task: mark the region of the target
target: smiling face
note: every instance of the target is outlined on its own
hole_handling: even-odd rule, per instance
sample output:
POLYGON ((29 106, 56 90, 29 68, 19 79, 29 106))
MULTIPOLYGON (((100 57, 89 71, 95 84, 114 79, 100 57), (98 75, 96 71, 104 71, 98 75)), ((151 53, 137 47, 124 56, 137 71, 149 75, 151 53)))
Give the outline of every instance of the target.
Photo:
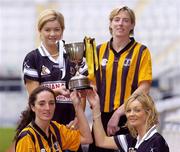
POLYGON ((36 102, 35 100, 34 107, 32 104, 31 107, 32 110, 35 114, 35 122, 40 122, 45 121, 49 122, 52 118, 54 113, 55 107, 55 100, 54 96, 51 92, 44 90, 46 91, 43 91, 38 94, 37 95, 36 102))
POLYGON ((60 40, 62 36, 63 32, 63 31, 59 22, 57 21, 59 20, 52 20, 54 21, 50 21, 46 22, 39 32, 40 32, 40 36, 43 43, 46 47, 52 47, 56 45, 56 41, 60 40))
POLYGON ((122 10, 115 16, 114 16, 110 24, 110 27, 112 31, 110 32, 112 32, 112 36, 128 37, 129 37, 130 33, 130 30, 131 32, 134 28, 134 23, 131 22, 131 19, 129 14, 126 10, 122 10))
POLYGON ((126 110, 126 114, 127 120, 129 125, 137 129, 138 130, 144 126, 144 127, 146 126, 147 114, 144 109, 141 103, 136 99, 134 101, 130 102, 126 110))

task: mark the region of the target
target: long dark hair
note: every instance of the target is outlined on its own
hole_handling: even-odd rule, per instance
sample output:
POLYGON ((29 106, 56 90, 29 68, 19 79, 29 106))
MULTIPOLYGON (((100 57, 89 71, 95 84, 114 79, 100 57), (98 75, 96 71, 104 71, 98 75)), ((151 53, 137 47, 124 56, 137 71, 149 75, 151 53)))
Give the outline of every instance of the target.
POLYGON ((27 106, 26 110, 22 111, 20 118, 20 122, 19 120, 16 130, 16 133, 14 139, 15 140, 16 140, 20 132, 33 120, 35 120, 35 113, 32 111, 31 106, 34 106, 35 104, 36 98, 37 100, 37 95, 42 92, 45 91, 47 91, 53 94, 55 100, 56 102, 56 97, 54 91, 51 89, 47 87, 41 86, 38 87, 32 91, 32 92, 29 97, 28 104, 28 108, 27 106))

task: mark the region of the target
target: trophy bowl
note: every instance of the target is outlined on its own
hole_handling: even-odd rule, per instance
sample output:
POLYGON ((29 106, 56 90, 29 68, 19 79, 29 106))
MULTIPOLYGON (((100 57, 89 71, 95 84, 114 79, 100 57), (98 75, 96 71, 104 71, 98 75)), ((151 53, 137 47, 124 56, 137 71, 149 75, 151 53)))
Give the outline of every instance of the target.
POLYGON ((87 89, 91 88, 90 85, 89 81, 87 77, 81 74, 80 75, 79 68, 79 63, 82 62, 84 54, 85 48, 85 46, 83 42, 77 42, 73 43, 65 44, 64 47, 66 51, 68 57, 70 61, 75 63, 76 64, 75 69, 76 69, 76 73, 75 76, 72 77, 69 82, 68 86, 71 91, 75 89, 78 90, 87 89))
POLYGON ((73 62, 78 63, 82 61, 84 55, 85 47, 83 42, 75 42, 77 43, 73 43, 65 44, 64 47, 66 51, 70 61, 73 62))

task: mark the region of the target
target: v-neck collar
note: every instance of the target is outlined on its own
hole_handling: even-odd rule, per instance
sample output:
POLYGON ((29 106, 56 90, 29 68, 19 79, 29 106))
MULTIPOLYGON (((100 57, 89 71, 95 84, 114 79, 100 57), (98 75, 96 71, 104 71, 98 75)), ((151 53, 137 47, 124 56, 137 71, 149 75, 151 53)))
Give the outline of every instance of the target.
POLYGON ((47 57, 52 61, 55 63, 58 63, 58 61, 59 55, 57 59, 55 59, 51 56, 49 52, 46 48, 42 42, 41 43, 41 44, 38 48, 39 51, 42 56, 47 57))
POLYGON ((151 127, 148 131, 143 137, 140 141, 140 138, 138 134, 137 139, 137 141, 135 147, 137 150, 138 148, 144 141, 149 139, 150 138, 156 133, 157 133, 156 125, 155 125, 151 127))
POLYGON ((111 50, 112 50, 114 54, 118 56, 129 49, 133 44, 134 44, 135 40, 132 36, 130 39, 130 41, 123 49, 118 52, 113 48, 112 44, 113 38, 110 39, 109 44, 111 46, 109 46, 111 50))
POLYGON ((51 135, 50 126, 48 131, 49 133, 49 138, 46 134, 35 122, 36 121, 32 121, 31 124, 34 130, 39 134, 44 137, 45 140, 49 141, 49 139, 50 137, 51 139, 51 135))

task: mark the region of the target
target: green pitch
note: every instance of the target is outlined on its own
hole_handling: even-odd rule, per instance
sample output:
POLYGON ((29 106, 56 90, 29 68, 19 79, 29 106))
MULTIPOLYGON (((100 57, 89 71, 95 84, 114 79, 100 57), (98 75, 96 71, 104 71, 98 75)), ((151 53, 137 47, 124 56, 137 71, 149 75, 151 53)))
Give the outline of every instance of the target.
POLYGON ((15 134, 15 128, 0 128, 0 152, 5 152, 10 145, 11 145, 13 138, 15 134))

